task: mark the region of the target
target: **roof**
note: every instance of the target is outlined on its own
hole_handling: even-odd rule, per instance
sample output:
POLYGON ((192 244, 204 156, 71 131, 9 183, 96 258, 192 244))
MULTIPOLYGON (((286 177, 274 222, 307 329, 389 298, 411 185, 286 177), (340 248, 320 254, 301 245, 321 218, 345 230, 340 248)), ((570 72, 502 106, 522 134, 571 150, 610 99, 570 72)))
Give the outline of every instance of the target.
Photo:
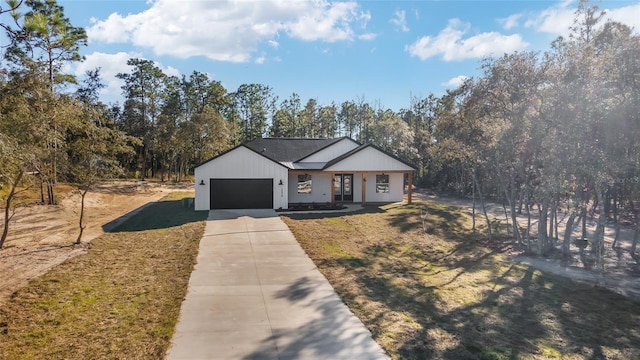
POLYGON ((415 170, 414 166, 388 152, 383 150, 372 144, 361 145, 327 162, 297 162, 307 157, 344 139, 347 139, 356 142, 348 137, 343 137, 332 139, 306 138, 261 138, 235 147, 201 163, 197 167, 201 166, 219 157, 240 147, 244 147, 280 165, 293 170, 323 170, 341 161, 366 148, 371 147, 408 166, 415 170))
POLYGON ((295 162, 312 154, 343 139, 344 138, 328 139, 316 139, 294 138, 264 138, 257 139, 248 143, 244 144, 248 148, 272 160, 280 163, 295 162))
POLYGON ((347 152, 342 155, 337 157, 326 163, 323 169, 330 167, 351 156, 356 153, 369 147, 373 148, 398 161, 406 165, 415 170, 416 170, 415 166, 410 164, 396 156, 372 144, 365 144, 351 150, 351 151, 347 152))
MULTIPOLYGON (((342 137, 333 139, 307 138, 261 138, 234 147, 200 163, 195 167, 199 167, 240 147, 244 147, 270 160, 288 168, 293 169, 297 167, 294 163, 346 138, 351 139, 347 137, 342 137)), ((320 170, 324 165, 324 163, 309 163, 311 167, 320 170)))

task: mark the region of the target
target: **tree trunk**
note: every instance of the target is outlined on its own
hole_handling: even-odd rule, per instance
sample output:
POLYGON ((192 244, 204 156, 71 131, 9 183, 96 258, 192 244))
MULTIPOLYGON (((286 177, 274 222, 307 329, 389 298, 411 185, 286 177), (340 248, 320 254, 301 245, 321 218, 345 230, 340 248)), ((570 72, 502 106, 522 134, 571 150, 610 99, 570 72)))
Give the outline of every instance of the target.
POLYGON ((633 209, 633 201, 631 201, 631 206, 634 211, 635 217, 635 229, 634 236, 631 248, 631 254, 632 258, 636 261, 637 264, 640 264, 640 260, 638 256, 636 255, 636 251, 638 242, 640 239, 640 211, 635 211, 635 209, 633 209))
POLYGON ((46 180, 47 188, 47 204, 51 205, 55 205, 56 203, 55 198, 54 187, 55 185, 53 179, 48 179, 46 180))
POLYGON ((613 196, 613 219, 614 223, 618 224, 618 211, 619 197, 619 193, 617 189, 614 189, 613 196))
POLYGON ((587 203, 588 199, 585 201, 581 216, 582 220, 582 225, 581 238, 582 240, 586 240, 587 238, 586 228, 587 208, 587 203))
POLYGON ((603 199, 604 210, 605 216, 605 220, 608 219, 608 215, 611 211, 611 189, 608 189, 605 193, 603 199))
POLYGON ((565 259, 570 258, 570 249, 572 230, 575 219, 577 215, 577 211, 572 211, 570 214, 566 224, 563 241, 562 248, 562 254, 565 259))
POLYGON ((472 197, 473 201, 472 212, 472 230, 475 235, 476 231, 476 201, 475 186, 476 185, 472 186, 472 197))
POLYGON ((518 214, 522 214, 522 208, 524 203, 525 193, 524 188, 522 188, 519 193, 518 208, 518 214))
POLYGON ((140 176, 140 180, 143 181, 145 180, 146 174, 146 169, 147 171, 146 164, 146 152, 144 144, 141 150, 141 164, 142 166, 140 176))
POLYGON ((21 170, 18 174, 15 181, 10 183, 10 190, 5 202, 4 221, 4 225, 2 234, 0 238, 0 249, 2 249, 5 242, 8 236, 9 227, 9 223, 11 219, 11 205, 14 198, 16 194, 16 189, 17 185, 21 180, 24 174, 25 173, 21 170))
POLYGON ((538 255, 542 256, 547 254, 547 250, 548 243, 547 230, 547 225, 548 211, 549 201, 548 196, 545 196, 542 202, 542 205, 538 204, 539 212, 538 229, 538 255))
POLYGON ((83 232, 86 227, 84 223, 84 219, 85 199, 86 195, 89 190, 89 186, 88 186, 83 190, 81 190, 81 204, 79 220, 79 233, 77 238, 75 242, 75 244, 80 244, 82 238, 83 232))
POLYGON ((531 209, 530 205, 527 200, 525 204, 525 208, 527 211, 527 227, 525 237, 526 241, 527 251, 529 253, 531 253, 531 241, 530 237, 531 221, 531 209))
MULTIPOLYGON (((502 201, 503 209, 504 213, 507 227, 507 236, 509 236, 511 235, 510 230, 509 216, 508 215, 506 205, 504 201, 504 200, 502 201)), ((514 238, 515 240, 515 236, 514 234, 514 238)))
POLYGON ((554 236, 553 234, 553 239, 554 239, 556 243, 560 238, 560 236, 558 236, 558 202, 556 202, 556 206, 553 211, 553 229, 555 232, 554 236))
MULTIPOLYGON (((604 210, 605 201, 598 201, 598 208, 600 213, 598 219, 595 232, 593 238, 593 246, 596 258, 597 263, 603 275, 604 275, 604 231, 606 216, 607 216, 604 210)), ((601 189, 597 189, 597 198, 603 199, 604 194, 601 189)))
POLYGON ((489 241, 491 241, 492 235, 491 227, 491 223, 489 218, 487 214, 486 208, 482 193, 475 175, 475 170, 473 173, 473 179, 481 204, 486 222, 487 226, 487 230, 489 238, 489 241))
POLYGON ((42 177, 40 177, 40 190, 41 204, 45 205, 44 188, 44 180, 43 182, 42 177))
POLYGON ((505 190, 505 194, 508 200, 511 214, 511 218, 515 243, 520 245, 522 242, 519 224, 517 220, 516 207, 515 200, 516 202, 515 181, 513 174, 510 180, 510 187, 509 194, 505 190))
POLYGON ((549 229, 548 233, 549 245, 553 244, 553 240, 554 230, 553 232, 554 219, 556 215, 556 204, 555 200, 552 200, 551 205, 549 221, 549 229))
POLYGON ((618 245, 619 236, 621 228, 619 223, 617 221, 614 225, 615 231, 614 240, 611 247, 613 248, 611 249, 616 249, 618 245))

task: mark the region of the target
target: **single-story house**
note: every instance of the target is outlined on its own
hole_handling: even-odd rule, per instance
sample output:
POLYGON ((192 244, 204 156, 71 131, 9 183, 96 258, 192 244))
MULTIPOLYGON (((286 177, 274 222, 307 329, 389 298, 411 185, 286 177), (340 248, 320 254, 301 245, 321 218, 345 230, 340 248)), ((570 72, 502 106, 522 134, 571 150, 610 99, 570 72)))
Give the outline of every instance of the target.
POLYGON ((409 202, 411 197, 413 166, 371 144, 362 145, 348 137, 332 139, 268 138, 258 139, 238 146, 204 162, 195 168, 195 210, 264 208, 285 209, 291 204, 305 203, 378 203, 403 201, 405 174, 408 174, 409 202))

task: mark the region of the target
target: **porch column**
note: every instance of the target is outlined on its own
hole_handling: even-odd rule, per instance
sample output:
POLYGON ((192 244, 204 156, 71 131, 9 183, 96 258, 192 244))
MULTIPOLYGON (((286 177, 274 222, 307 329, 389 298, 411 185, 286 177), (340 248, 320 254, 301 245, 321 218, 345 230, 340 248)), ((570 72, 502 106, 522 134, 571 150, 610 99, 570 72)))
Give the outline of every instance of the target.
POLYGON ((408 204, 412 204, 412 179, 413 171, 409 171, 408 174, 408 204))
POLYGON ((361 183, 362 191, 362 204, 364 205, 366 202, 366 177, 367 173, 363 171, 362 176, 362 185, 361 183))
POLYGON ((335 175, 333 172, 330 174, 331 178, 330 184, 331 188, 331 196, 330 200, 331 204, 334 204, 335 202, 335 175))

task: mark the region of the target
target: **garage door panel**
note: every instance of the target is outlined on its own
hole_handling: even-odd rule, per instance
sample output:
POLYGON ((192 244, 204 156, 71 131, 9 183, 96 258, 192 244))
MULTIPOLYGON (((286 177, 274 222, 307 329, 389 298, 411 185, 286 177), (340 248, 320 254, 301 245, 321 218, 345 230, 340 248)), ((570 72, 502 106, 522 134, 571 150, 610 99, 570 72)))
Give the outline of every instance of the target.
POLYGON ((211 209, 273 209, 273 179, 210 179, 211 193, 211 200, 210 198, 211 209))

